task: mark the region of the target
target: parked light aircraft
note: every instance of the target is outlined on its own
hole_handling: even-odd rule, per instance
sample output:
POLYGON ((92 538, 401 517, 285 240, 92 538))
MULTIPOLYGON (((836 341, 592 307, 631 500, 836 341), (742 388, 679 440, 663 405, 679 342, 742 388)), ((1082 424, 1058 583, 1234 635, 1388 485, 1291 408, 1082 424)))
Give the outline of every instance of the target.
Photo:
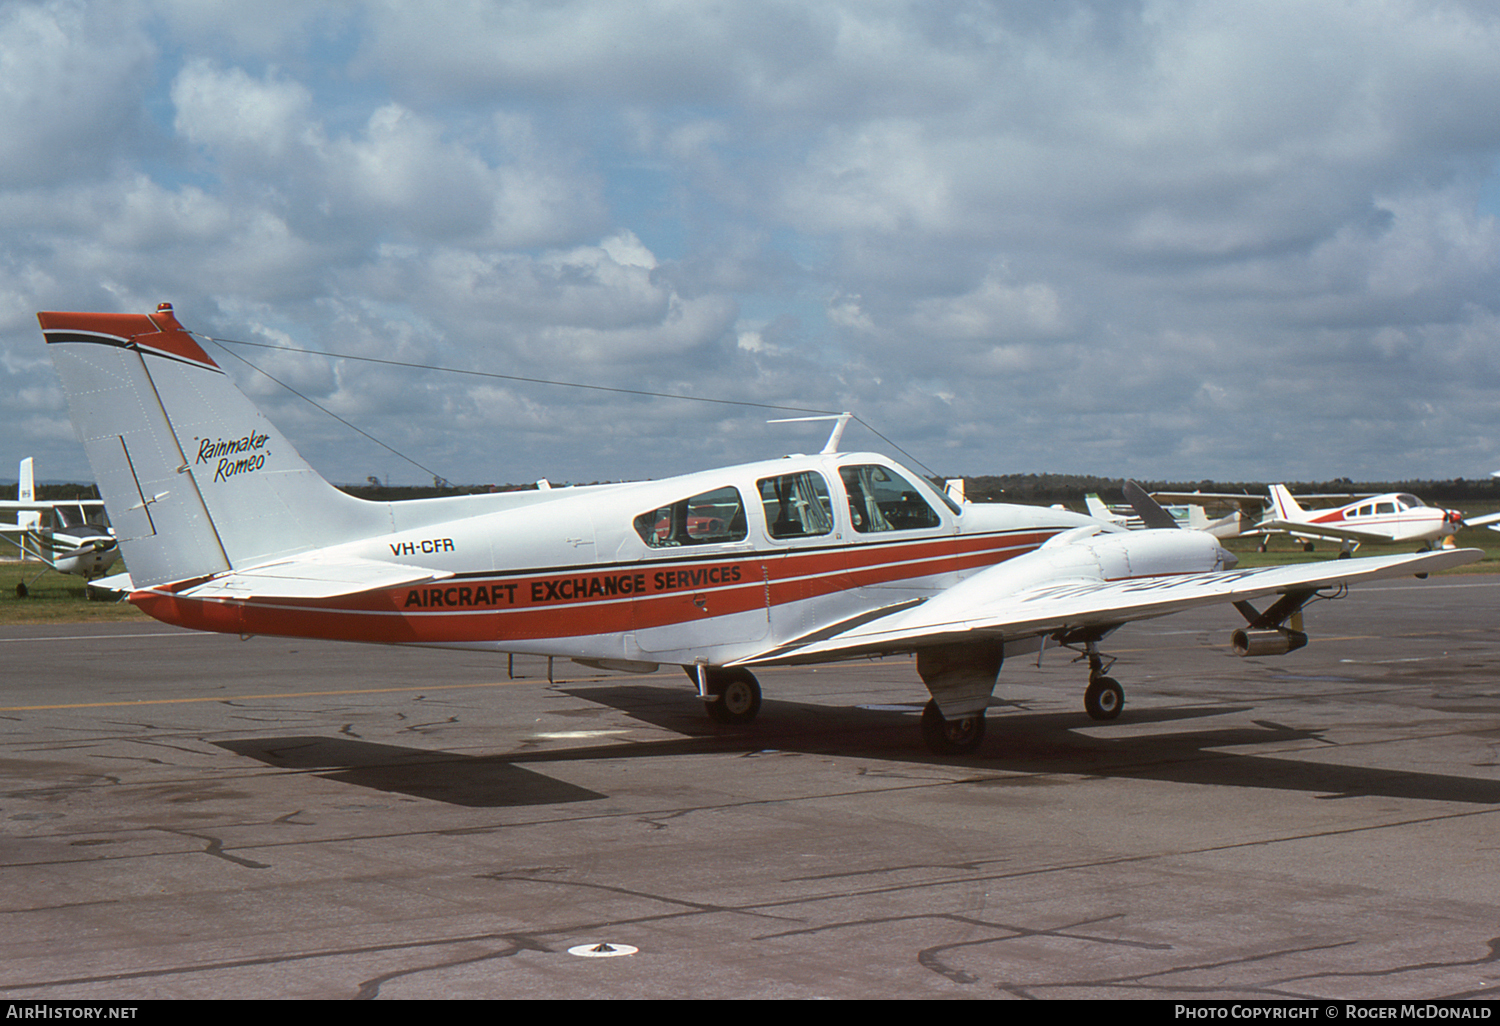
MULTIPOLYGON (((1179 527, 1206 532, 1221 540, 1239 536, 1241 529, 1241 516, 1236 512, 1210 521, 1203 506, 1189 503, 1164 507, 1179 527)), ((1133 506, 1107 505, 1098 495, 1090 493, 1085 498, 1085 504, 1090 516, 1096 519, 1116 524, 1132 530, 1139 530, 1145 528, 1145 523, 1133 506)))
MULTIPOLYGON (((20 460, 17 500, 0 500, 0 509, 15 510, 16 524, 0 524, 0 537, 15 547, 22 559, 36 559, 58 573, 79 575, 89 581, 105 574, 119 558, 118 544, 108 528, 90 522, 90 510, 103 510, 103 500, 40 500, 36 498, 33 457, 20 460), (41 520, 45 510, 60 524, 45 528, 41 520)), ((29 595, 29 583, 22 581, 15 586, 18 598, 29 595)))
POLYGON ((1094 719, 1114 719, 1124 700, 1098 644, 1125 623, 1212 603, 1233 603, 1248 622, 1233 638, 1241 655, 1281 654, 1303 645, 1299 611, 1310 599, 1338 594, 1348 582, 1433 571, 1479 559, 1477 549, 1248 570, 1206 533, 1178 529, 1154 503, 1140 503, 1151 529, 1129 532, 1076 513, 1037 507, 956 502, 879 454, 839 452, 833 438, 823 451, 645 482, 391 502, 357 500, 326 483, 226 376, 164 304, 154 314, 40 313, 39 320, 134 581, 129 601, 165 622, 203 630, 541 654, 608 669, 650 671, 665 663, 684 666, 713 720, 741 724, 756 717, 762 693, 751 668, 910 653, 929 694, 922 733, 933 750, 954 754, 977 747, 1003 658, 1058 644, 1078 650, 1090 667, 1084 707, 1094 719))
POLYGON ((1364 497, 1335 509, 1305 510, 1281 483, 1270 486, 1271 511, 1257 526, 1257 531, 1282 531, 1298 537, 1339 541, 1342 545, 1342 555, 1348 556, 1359 543, 1366 541, 1397 542, 1421 542, 1426 549, 1437 545, 1454 546, 1454 534, 1462 527, 1488 525, 1500 518, 1498 514, 1467 520, 1462 512, 1428 506, 1415 496, 1407 493, 1389 493, 1364 497))

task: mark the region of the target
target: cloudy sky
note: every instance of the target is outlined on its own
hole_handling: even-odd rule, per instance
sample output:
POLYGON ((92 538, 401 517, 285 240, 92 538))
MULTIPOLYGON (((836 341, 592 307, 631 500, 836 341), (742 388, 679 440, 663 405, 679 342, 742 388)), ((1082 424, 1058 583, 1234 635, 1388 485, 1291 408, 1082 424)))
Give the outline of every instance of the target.
MULTIPOLYGON (((583 481, 657 476, 822 446, 823 425, 765 425, 775 410, 560 387, 362 362, 355 357, 809 410, 850 410, 935 473, 1069 472, 1156 479, 1287 480, 1486 477, 1500 461, 1500 15, 1491 0, 1050 0, 442 1, 57 0, 0 3, 0 478, 31 454, 43 479, 91 479, 35 321, 36 310, 149 311, 170 300, 185 326, 212 337, 343 354, 342 359, 243 346, 226 347, 411 459, 374 445, 211 344, 210 351, 332 481, 583 481)), ((856 426, 845 447, 895 450, 856 426)))

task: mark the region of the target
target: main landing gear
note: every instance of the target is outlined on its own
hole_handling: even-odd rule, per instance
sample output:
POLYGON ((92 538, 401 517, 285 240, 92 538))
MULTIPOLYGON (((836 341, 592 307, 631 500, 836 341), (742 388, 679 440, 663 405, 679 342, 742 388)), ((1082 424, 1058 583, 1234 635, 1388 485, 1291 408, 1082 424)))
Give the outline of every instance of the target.
POLYGON ((921 728, 923 739, 930 751, 939 755, 958 755, 972 753, 982 743, 985 731, 985 717, 983 711, 952 719, 944 719, 935 700, 929 700, 921 716, 921 728))
POLYGON ((1098 650, 1096 639, 1083 642, 1084 654, 1081 658, 1087 658, 1090 668, 1089 683, 1084 696, 1084 708, 1090 718, 1097 721, 1109 721, 1118 717, 1124 706, 1124 691, 1120 684, 1105 674, 1115 661, 1112 657, 1103 656, 1098 650))
POLYGON ((1084 707, 1089 717, 1097 721, 1107 721, 1117 718, 1124 706, 1124 689, 1112 678, 1105 676, 1092 677, 1084 695, 1084 707))
POLYGON ((704 699, 708 715, 716 722, 728 725, 746 724, 755 719, 761 707, 761 690, 757 679, 747 670, 737 667, 726 668, 691 665, 683 668, 698 685, 700 697, 704 699))

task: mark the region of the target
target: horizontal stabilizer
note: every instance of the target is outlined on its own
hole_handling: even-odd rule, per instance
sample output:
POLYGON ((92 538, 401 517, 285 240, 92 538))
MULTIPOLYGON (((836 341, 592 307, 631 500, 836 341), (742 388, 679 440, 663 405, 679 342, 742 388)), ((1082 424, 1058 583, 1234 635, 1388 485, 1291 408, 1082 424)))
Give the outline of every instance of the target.
POLYGON ((203 583, 175 593, 181 597, 200 599, 322 599, 452 577, 452 572, 378 561, 353 558, 337 560, 291 558, 244 570, 222 574, 203 583))
POLYGON ((112 592, 128 594, 136 589, 129 572, 124 572, 95 579, 89 583, 91 588, 112 592))

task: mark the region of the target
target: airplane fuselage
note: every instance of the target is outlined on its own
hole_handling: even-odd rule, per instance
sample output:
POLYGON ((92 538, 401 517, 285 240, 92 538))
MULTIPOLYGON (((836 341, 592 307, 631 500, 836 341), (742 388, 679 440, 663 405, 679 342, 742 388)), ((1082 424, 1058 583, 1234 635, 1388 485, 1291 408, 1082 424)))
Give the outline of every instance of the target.
POLYGON ((1360 500, 1334 510, 1310 512, 1304 522, 1315 536, 1317 528, 1338 532, 1351 532, 1383 538, 1398 543, 1440 541, 1455 534, 1462 522, 1461 515, 1423 504, 1414 495, 1392 493, 1360 500))
POLYGON ((16 543, 25 554, 47 562, 57 572, 76 575, 91 579, 106 573, 121 557, 116 540, 106 529, 88 526, 56 530, 37 528, 26 530, 17 537, 16 543))
POLYGON ((560 489, 508 499, 509 508, 430 523, 329 548, 321 558, 376 560, 436 571, 433 580, 326 599, 184 598, 172 587, 136 592, 131 601, 159 619, 197 629, 483 649, 642 664, 702 661, 722 665, 874 610, 930 598, 977 571, 1032 553, 1058 534, 1099 522, 1065 510, 998 504, 952 505, 926 482, 876 454, 849 453, 784 458, 650 482, 560 489))

